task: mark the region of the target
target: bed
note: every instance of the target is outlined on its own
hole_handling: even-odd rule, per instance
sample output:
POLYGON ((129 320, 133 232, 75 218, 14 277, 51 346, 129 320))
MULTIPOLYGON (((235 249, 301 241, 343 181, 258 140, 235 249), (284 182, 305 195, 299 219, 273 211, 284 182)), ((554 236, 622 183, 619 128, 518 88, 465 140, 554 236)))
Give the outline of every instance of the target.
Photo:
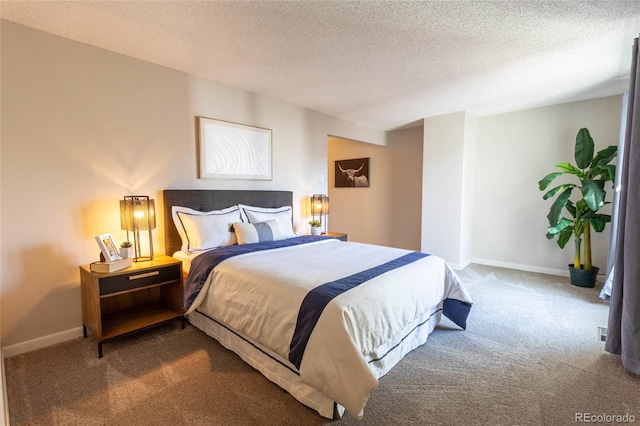
POLYGON ((324 236, 297 236, 292 231, 292 192, 283 191, 164 190, 165 252, 183 261, 186 274, 184 302, 187 318, 190 322, 239 356, 302 403, 328 418, 344 415, 345 410, 357 418, 362 418, 367 400, 381 378, 410 351, 423 344, 444 315, 463 329, 473 302, 452 269, 439 257, 418 252, 338 240, 324 236))

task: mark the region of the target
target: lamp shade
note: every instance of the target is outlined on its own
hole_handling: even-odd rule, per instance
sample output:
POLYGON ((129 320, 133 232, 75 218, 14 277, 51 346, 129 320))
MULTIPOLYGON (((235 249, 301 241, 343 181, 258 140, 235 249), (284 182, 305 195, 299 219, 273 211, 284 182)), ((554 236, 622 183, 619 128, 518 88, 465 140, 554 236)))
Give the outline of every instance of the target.
POLYGON ((137 262, 144 259, 153 260, 153 253, 152 230, 156 228, 155 209, 154 201, 147 196, 126 196, 120 202, 120 209, 121 229, 127 231, 127 241, 129 241, 129 231, 133 231, 134 260, 137 262), (148 231, 148 235, 149 257, 141 257, 140 231, 148 231))
POLYGON ((324 228, 326 232, 326 219, 324 220, 322 218, 328 216, 329 212, 329 197, 323 194, 314 194, 311 198, 311 213, 314 220, 318 217, 321 227, 324 225, 324 228))
POLYGON ((120 209, 121 229, 128 231, 151 230, 156 228, 155 209, 154 200, 149 198, 148 196, 125 196, 123 200, 120 201, 120 209))
POLYGON ((311 212, 313 216, 320 216, 325 215, 325 216, 329 214, 329 197, 323 194, 314 194, 311 199, 311 212))

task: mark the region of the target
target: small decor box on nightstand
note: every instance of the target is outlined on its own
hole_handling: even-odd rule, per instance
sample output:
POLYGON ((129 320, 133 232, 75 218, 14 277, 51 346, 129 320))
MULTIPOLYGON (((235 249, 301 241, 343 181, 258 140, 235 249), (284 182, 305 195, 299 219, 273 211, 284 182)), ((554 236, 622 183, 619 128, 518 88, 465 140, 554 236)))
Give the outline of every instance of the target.
POLYGON ((183 284, 182 279, 182 261, 166 256, 156 256, 153 260, 138 262, 125 269, 109 273, 99 273, 91 271, 90 265, 80 266, 84 338, 87 337, 87 327, 98 339, 98 356, 102 358, 102 344, 117 338, 170 320, 181 319, 184 328, 184 321, 182 303, 183 284))

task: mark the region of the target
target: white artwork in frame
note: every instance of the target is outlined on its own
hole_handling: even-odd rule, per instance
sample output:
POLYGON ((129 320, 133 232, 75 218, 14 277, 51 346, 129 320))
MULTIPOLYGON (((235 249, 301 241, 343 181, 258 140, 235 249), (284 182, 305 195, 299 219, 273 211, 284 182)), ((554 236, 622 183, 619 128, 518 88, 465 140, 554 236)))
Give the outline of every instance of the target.
POLYGON ((272 180, 272 130, 202 117, 198 117, 199 131, 199 154, 200 158, 199 171, 199 179, 235 179, 272 180))

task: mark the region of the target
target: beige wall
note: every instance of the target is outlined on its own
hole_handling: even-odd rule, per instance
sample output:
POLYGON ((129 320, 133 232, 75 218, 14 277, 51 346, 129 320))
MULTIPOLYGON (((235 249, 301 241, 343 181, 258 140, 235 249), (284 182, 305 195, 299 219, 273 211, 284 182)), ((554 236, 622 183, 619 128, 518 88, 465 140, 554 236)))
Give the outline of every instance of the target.
POLYGON ((460 262, 461 266, 465 267, 470 263, 473 255, 473 221, 474 213, 475 184, 477 141, 477 128, 478 118, 466 112, 464 123, 464 145, 462 157, 461 202, 461 220, 460 262))
POLYGON ((462 268, 471 262, 474 174, 477 119, 469 113, 459 112, 424 119, 424 128, 422 210, 422 231, 421 250, 444 258, 455 268, 462 268))
POLYGON ((329 192, 330 202, 329 231, 348 233, 349 241, 378 244, 414 250, 420 250, 420 222, 422 158, 422 127, 389 132, 387 146, 376 146, 366 143, 329 137, 328 146, 329 192), (370 157, 370 188, 335 188, 334 164, 336 160, 341 160, 370 157))
MULTIPOLYGON (((81 311, 78 265, 97 260, 99 250, 93 238, 100 233, 111 233, 118 242, 125 237, 119 227, 118 200, 125 195, 149 195, 156 198, 158 207, 162 206, 161 191, 167 188, 226 189, 284 189, 294 191, 295 223, 305 231, 309 194, 326 192, 327 134, 384 145, 385 133, 131 58, 2 21, 1 31, 2 89, 1 227, 2 231, 0 266, 2 347, 81 327, 81 311), (273 129, 273 181, 232 181, 198 180, 196 174, 196 116, 203 116, 273 129)), ((164 253, 161 209, 159 225, 154 233, 156 253, 164 253)))
MULTIPOLYGON (((566 273, 567 266, 573 259, 572 241, 563 251, 558 247, 555 240, 546 240, 547 214, 552 201, 542 201, 542 193, 538 189, 537 182, 547 174, 555 170, 555 164, 565 161, 573 162, 575 137, 579 128, 588 127, 598 150, 618 143, 621 106, 621 96, 609 97, 485 117, 478 119, 478 142, 477 147, 473 231, 473 252, 474 262, 491 263, 554 272, 561 271, 566 273)), ((603 270, 606 266, 610 233, 610 223, 602 234, 592 233, 594 264, 603 270)), ((607 183, 608 201, 613 199, 611 185, 607 183)))

